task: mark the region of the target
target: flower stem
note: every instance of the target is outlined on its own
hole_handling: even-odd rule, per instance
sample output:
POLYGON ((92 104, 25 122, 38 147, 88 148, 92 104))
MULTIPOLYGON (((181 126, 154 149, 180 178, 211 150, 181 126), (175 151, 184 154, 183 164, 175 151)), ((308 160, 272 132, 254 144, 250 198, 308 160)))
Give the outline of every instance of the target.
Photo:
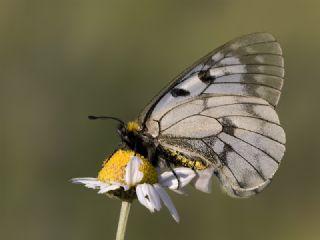
POLYGON ((126 201, 122 201, 122 202, 119 219, 117 231, 116 240, 124 240, 125 233, 128 219, 129 214, 131 205, 131 202, 126 201))

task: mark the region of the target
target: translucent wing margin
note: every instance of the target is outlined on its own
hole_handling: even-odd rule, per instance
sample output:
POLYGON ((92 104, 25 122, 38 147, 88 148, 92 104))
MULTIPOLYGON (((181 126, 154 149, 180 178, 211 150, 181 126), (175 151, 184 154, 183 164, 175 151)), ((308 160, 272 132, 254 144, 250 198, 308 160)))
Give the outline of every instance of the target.
POLYGON ((280 124, 275 108, 278 103, 283 85, 284 67, 281 46, 270 33, 254 33, 239 38, 229 42, 199 60, 189 68, 184 71, 152 101, 139 116, 138 121, 144 131, 157 139, 162 146, 183 153, 191 159, 202 160, 215 166, 217 176, 220 180, 225 190, 232 196, 245 197, 255 194, 268 185, 277 169, 285 150, 285 134, 280 124))

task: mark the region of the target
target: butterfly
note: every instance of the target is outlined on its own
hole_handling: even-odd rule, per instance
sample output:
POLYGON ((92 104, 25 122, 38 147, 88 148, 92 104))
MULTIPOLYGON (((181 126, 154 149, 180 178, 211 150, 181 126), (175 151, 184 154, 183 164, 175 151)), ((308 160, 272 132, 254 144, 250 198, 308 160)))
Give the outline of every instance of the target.
POLYGON ((284 79, 284 62, 280 45, 270 33, 253 33, 233 40, 216 49, 200 59, 180 74, 147 105, 135 121, 125 124, 121 121, 118 131, 122 140, 127 147, 146 157, 155 165, 162 161, 178 166, 190 167, 196 170, 201 170, 212 167, 223 188, 230 196, 239 197, 247 197, 262 191, 271 181, 278 168, 285 151, 285 133, 280 124, 278 116, 275 110, 279 100, 284 79))

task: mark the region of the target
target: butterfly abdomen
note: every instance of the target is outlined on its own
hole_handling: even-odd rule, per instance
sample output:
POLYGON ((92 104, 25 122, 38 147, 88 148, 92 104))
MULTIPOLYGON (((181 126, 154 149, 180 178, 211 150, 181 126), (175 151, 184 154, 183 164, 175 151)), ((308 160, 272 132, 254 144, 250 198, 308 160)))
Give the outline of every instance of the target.
POLYGON ((170 162, 176 165, 181 166, 188 167, 197 170, 203 170, 207 168, 208 166, 208 165, 199 160, 196 160, 190 159, 179 152, 171 149, 166 148, 165 150, 164 148, 165 153, 164 154, 166 158, 170 160, 170 162))

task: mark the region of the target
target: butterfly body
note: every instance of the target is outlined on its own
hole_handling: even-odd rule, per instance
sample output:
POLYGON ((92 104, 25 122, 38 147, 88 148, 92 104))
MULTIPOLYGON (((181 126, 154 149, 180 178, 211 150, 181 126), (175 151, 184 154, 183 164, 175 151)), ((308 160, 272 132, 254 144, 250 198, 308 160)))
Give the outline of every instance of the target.
POLYGON ((195 63, 184 71, 150 102, 135 121, 119 128, 120 136, 127 146, 147 158, 155 165, 164 160, 175 165, 180 165, 199 170, 212 166, 214 170, 224 189, 229 195, 239 197, 247 197, 262 191, 270 182, 279 165, 285 150, 285 135, 275 109, 279 100, 283 83, 284 71, 282 52, 280 45, 270 33, 253 33, 234 40, 213 51, 195 63))
POLYGON ((182 166, 189 167, 196 170, 202 170, 208 167, 208 164, 203 163, 202 160, 190 159, 180 152, 172 150, 173 149, 163 147, 162 145, 158 143, 157 139, 152 136, 146 132, 143 132, 137 123, 138 122, 130 122, 125 126, 120 126, 118 130, 120 136, 122 140, 126 145, 126 146, 145 157, 147 159, 151 161, 154 166, 158 166, 160 161, 165 161, 176 166, 182 166))

